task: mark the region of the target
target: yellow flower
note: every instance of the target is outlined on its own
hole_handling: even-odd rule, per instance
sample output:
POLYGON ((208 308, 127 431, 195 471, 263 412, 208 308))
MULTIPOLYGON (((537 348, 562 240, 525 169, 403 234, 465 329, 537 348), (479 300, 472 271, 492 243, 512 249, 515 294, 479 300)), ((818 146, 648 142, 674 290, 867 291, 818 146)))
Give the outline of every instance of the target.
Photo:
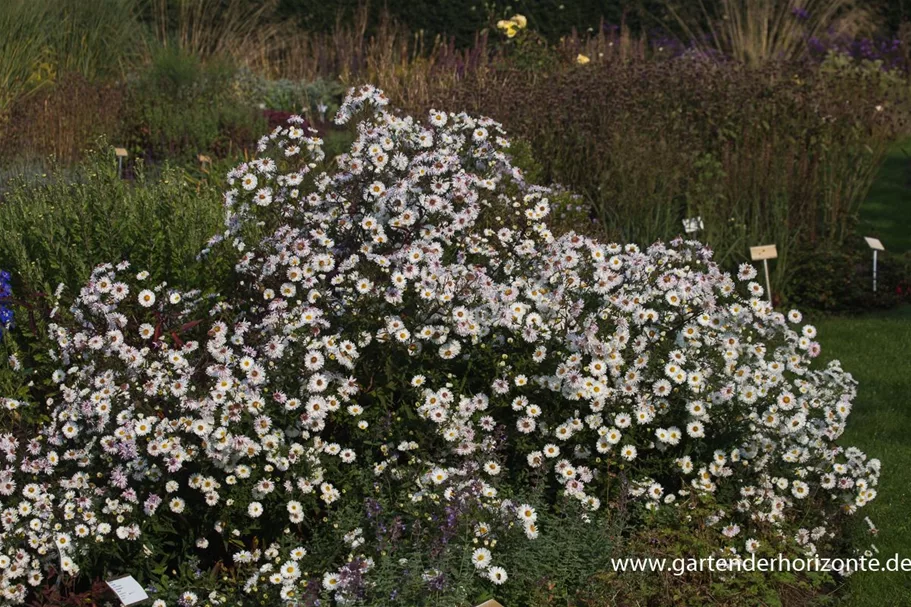
POLYGON ((524 29, 527 25, 527 18, 520 14, 515 14, 511 19, 519 29, 524 29))
POLYGON ((584 65, 590 62, 590 58, 587 56, 583 54, 579 54, 576 59, 576 63, 580 65, 584 65))
POLYGON ((503 30, 507 37, 511 38, 515 36, 517 32, 517 25, 515 21, 511 20, 502 20, 497 23, 497 28, 503 30))

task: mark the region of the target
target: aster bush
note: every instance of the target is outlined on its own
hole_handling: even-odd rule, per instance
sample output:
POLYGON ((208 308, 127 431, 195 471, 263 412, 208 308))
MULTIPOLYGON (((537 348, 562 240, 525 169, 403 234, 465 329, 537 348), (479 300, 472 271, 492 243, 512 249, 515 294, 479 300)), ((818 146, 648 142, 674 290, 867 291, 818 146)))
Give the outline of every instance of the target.
POLYGON ((295 119, 260 141, 258 157, 229 173, 225 228, 201 254, 235 250, 233 290, 219 294, 178 290, 126 262, 98 266, 80 292, 52 311, 53 372, 29 399, 3 399, 7 409, 37 411, 31 428, 0 436, 5 465, 0 474, 0 594, 12 605, 49 580, 130 572, 154 590, 155 605, 464 604, 489 592, 504 593, 563 565, 548 538, 574 538, 573 559, 595 564, 617 539, 616 517, 643 528, 672 518, 712 531, 713 550, 739 554, 768 550, 810 554, 829 548, 842 514, 852 514, 875 497, 880 462, 839 444, 855 393, 854 380, 836 363, 818 366, 816 330, 797 313, 772 310, 751 266, 726 275, 699 242, 677 240, 648 247, 602 243, 570 232, 556 237, 549 226, 550 190, 528 183, 511 164, 503 129, 493 120, 431 110, 426 122, 392 112, 382 92, 369 86, 350 91, 335 120, 356 125, 357 137, 349 152, 327 165, 319 138, 295 119))

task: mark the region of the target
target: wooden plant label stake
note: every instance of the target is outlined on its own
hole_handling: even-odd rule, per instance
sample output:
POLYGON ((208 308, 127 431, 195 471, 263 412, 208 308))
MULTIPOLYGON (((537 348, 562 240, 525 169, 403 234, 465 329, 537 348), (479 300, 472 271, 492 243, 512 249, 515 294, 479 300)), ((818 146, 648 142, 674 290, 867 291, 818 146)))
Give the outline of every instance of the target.
POLYGON ((503 607, 500 603, 493 599, 491 599, 487 601, 475 607, 503 607))
POLYGON ((777 250, 776 245, 772 244, 768 245, 755 246, 750 248, 751 259, 755 261, 761 260, 763 261, 765 277, 768 299, 771 304, 772 300, 772 296, 770 284, 768 265, 768 259, 777 259, 777 250))
POLYGON ((865 240, 868 245, 873 251, 873 292, 877 292, 877 255, 878 251, 883 251, 885 250, 883 245, 879 239, 871 237, 865 237, 865 240))
POLYGON ((124 605, 131 605, 149 598, 146 592, 136 579, 131 576, 128 576, 105 582, 113 591, 124 605))

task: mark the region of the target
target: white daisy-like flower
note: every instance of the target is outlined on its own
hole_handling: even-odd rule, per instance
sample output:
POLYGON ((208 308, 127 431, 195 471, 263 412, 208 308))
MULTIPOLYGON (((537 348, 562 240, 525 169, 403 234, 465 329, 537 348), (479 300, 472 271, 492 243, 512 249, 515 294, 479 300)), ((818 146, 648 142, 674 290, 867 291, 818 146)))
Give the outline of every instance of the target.
POLYGON ((154 292, 150 290, 146 289, 141 291, 138 295, 138 301, 142 307, 150 307, 154 304, 156 300, 156 296, 154 292))
POLYGON ((508 576, 506 571, 504 568, 497 566, 491 566, 487 573, 487 576, 490 581, 497 585, 502 585, 508 580, 508 576))
POLYGON ((472 562, 477 569, 486 569, 491 566, 492 559, 492 555, 489 549, 485 548, 476 548, 472 554, 472 562))

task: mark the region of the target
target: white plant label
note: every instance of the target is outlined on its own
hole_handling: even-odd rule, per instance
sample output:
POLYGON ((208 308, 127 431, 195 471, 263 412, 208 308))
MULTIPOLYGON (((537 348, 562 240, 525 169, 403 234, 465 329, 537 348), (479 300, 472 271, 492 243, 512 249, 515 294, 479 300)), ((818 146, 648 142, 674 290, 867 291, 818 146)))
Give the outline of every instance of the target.
POLYGON ((879 239, 871 237, 864 237, 867 244, 873 251, 873 291, 877 292, 877 252, 885 250, 883 244, 879 239))
POLYGON ((866 242, 871 249, 880 251, 884 251, 884 247, 882 243, 879 239, 870 237, 865 237, 866 242))
POLYGON ((700 230, 704 229, 704 223, 700 215, 696 217, 683 219, 683 223, 684 229, 687 234, 690 234, 700 230))
POLYGON ((114 580, 105 582, 113 591, 124 605, 130 605, 148 599, 148 595, 138 581, 131 576, 128 576, 114 580))

